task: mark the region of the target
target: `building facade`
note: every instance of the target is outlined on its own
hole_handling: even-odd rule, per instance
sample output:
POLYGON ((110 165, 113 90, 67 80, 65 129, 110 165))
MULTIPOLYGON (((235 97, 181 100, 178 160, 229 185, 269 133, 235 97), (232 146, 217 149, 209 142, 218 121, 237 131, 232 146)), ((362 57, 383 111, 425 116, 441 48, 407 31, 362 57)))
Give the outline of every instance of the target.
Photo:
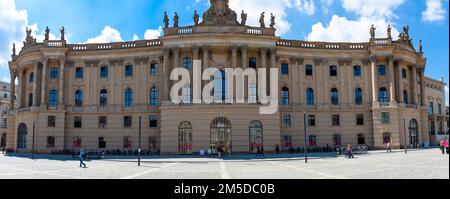
MULTIPOLYGON (((33 144, 36 151, 44 153, 82 148, 96 150, 136 149, 139 144, 139 126, 141 126, 141 140, 142 148, 167 154, 190 154, 213 147, 221 147, 230 152, 237 153, 255 152, 257 146, 264 146, 265 151, 275 151, 276 147, 286 149, 304 146, 305 140, 303 131, 305 120, 307 132, 306 142, 309 147, 336 146, 348 144, 362 144, 381 149, 390 141, 394 147, 408 145, 413 148, 428 143, 433 139, 429 132, 429 117, 425 94, 427 78, 424 73, 426 62, 422 50, 416 51, 409 37, 409 28, 405 27, 398 39, 393 39, 388 27, 388 38, 377 38, 371 28, 371 40, 361 43, 335 43, 288 40, 275 36, 275 19, 271 17, 269 26, 265 25, 265 16, 261 14, 260 27, 246 26, 246 14, 242 12, 240 22, 235 11, 231 10, 225 0, 212 1, 201 22, 197 13, 194 17, 194 25, 182 27, 178 26, 178 16, 174 17, 173 25, 169 27, 168 15, 164 17, 164 34, 160 39, 100 44, 67 44, 64 38, 64 29, 61 30, 61 39, 53 41, 46 39, 40 44, 29 33, 19 54, 14 53, 9 64, 12 82, 18 79, 17 112, 9 114, 7 146, 19 152, 31 151, 33 144), (186 68, 193 76, 193 60, 200 60, 202 69, 217 68, 266 69, 279 68, 279 105, 277 113, 268 115, 259 114, 259 105, 254 103, 234 104, 191 104, 192 87, 184 87, 179 91, 186 99, 184 105, 176 105, 170 101, 170 88, 177 82, 169 80, 171 71, 176 68, 186 68)), ((257 89, 262 85, 247 81, 245 88, 246 102, 256 100, 257 89)), ((203 87, 210 81, 200 81, 203 87)), ((15 85, 11 83, 11 93, 15 85)), ((217 78, 213 81, 223 81, 217 78)))
POLYGON ((439 141, 443 139, 448 138, 448 123, 449 119, 447 110, 446 105, 446 100, 445 89, 444 91, 446 85, 443 81, 443 79, 438 81, 427 77, 425 78, 426 94, 426 103, 428 107, 429 127, 429 131, 431 140, 430 141, 432 145, 438 145, 439 141))
POLYGON ((10 104, 11 97, 15 97, 10 95, 10 83, 2 82, 0 80, 0 89, 1 87, 0 93, 0 97, 1 115, 0 120, 1 118, 0 125, 0 149, 4 147, 6 147, 7 131, 7 127, 8 121, 7 123, 10 108, 10 104))

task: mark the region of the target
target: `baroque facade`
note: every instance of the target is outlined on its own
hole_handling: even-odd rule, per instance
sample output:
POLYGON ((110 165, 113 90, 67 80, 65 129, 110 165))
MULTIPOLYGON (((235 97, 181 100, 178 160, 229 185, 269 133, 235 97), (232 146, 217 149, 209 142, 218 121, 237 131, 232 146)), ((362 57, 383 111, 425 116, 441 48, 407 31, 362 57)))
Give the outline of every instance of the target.
MULTIPOLYGON (((429 116, 424 82, 430 81, 424 74, 426 63, 422 50, 416 51, 409 37, 409 28, 405 27, 398 39, 393 39, 388 28, 388 38, 376 38, 372 28, 370 41, 361 43, 335 43, 288 40, 275 36, 275 16, 271 16, 270 25, 266 28, 264 12, 261 16, 260 27, 246 26, 247 14, 242 12, 240 22, 237 13, 230 9, 227 0, 215 0, 203 15, 203 21, 199 22, 198 13, 194 17, 194 26, 178 26, 178 15, 175 15, 172 28, 166 13, 164 17, 164 34, 160 39, 98 44, 67 44, 64 38, 64 29, 61 29, 61 39, 52 41, 47 38, 40 44, 29 33, 19 54, 14 53, 9 64, 12 82, 18 79, 16 112, 9 115, 8 124, 7 146, 19 152, 29 151, 34 147, 36 151, 44 153, 61 150, 74 150, 80 148, 91 150, 137 149, 141 137, 142 148, 167 154, 191 154, 213 147, 222 147, 227 151, 235 153, 256 152, 256 146, 264 146, 265 151, 275 151, 277 145, 282 149, 305 146, 314 147, 364 144, 376 148, 384 148, 387 142, 398 148, 406 144, 414 148, 433 140, 429 133, 429 116), (251 68, 279 68, 279 87, 280 105, 276 114, 266 115, 259 114, 259 105, 251 103, 239 104, 191 104, 175 105, 170 100, 170 89, 175 82, 170 80, 170 73, 175 68, 186 68, 193 74, 193 60, 202 60, 202 70, 212 67, 222 69, 230 67, 246 69, 251 68), (307 130, 306 143, 303 133, 305 120, 307 130)), ((245 88, 247 100, 256 99, 256 83, 247 82, 245 88)), ((188 100, 192 98, 192 88, 186 86, 181 92, 188 100)), ((15 85, 11 83, 11 93, 15 90, 15 85)), ((203 87, 210 81, 201 81, 203 87)), ((13 109, 13 99, 9 103, 13 109)))

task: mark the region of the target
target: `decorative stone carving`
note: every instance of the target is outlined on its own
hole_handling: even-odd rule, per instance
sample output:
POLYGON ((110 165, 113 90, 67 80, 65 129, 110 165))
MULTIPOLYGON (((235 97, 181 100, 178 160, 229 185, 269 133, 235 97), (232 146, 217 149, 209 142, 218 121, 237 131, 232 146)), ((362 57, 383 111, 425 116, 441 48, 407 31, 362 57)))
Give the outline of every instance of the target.
POLYGON ((419 53, 423 53, 422 39, 421 41, 420 39, 419 44, 419 53))
POLYGON ((164 12, 164 19, 163 21, 166 29, 167 28, 169 27, 169 19, 167 13, 168 12, 164 12))
POLYGON ((270 27, 273 28, 274 28, 275 24, 275 15, 274 17, 273 13, 271 13, 271 20, 270 27))
POLYGON ((247 13, 244 13, 243 9, 241 15, 241 25, 245 26, 246 25, 247 17, 247 13))
POLYGON ((403 34, 402 32, 399 36, 399 42, 405 43, 411 45, 412 47, 412 41, 409 36, 409 26, 404 26, 403 29, 403 34))
POLYGON ((25 41, 23 42, 23 46, 24 48, 37 44, 36 39, 31 36, 32 30, 28 28, 27 27, 26 32, 27 35, 25 41))
POLYGON ((391 39, 392 37, 392 29, 391 25, 388 25, 387 32, 388 38, 391 39))
POLYGON ((48 41, 49 39, 49 35, 50 31, 48 27, 46 27, 45 34, 45 41, 48 41))
POLYGON ((13 43, 12 54, 12 56, 16 56, 16 50, 15 43, 13 43))
POLYGON ((239 25, 236 12, 229 8, 229 0, 210 0, 210 4, 211 6, 203 15, 203 20, 201 24, 202 25, 239 25))
POLYGON ((194 24, 197 25, 199 24, 199 16, 196 10, 195 9, 194 18, 193 16, 194 22, 194 24))
POLYGON ((260 17, 259 24, 260 22, 260 27, 263 28, 265 28, 265 20, 264 22, 265 15, 264 17, 265 13, 266 12, 263 12, 260 17))
POLYGON ((173 21, 174 19, 174 26, 175 28, 180 26, 178 24, 179 22, 179 17, 176 11, 175 14, 173 21))

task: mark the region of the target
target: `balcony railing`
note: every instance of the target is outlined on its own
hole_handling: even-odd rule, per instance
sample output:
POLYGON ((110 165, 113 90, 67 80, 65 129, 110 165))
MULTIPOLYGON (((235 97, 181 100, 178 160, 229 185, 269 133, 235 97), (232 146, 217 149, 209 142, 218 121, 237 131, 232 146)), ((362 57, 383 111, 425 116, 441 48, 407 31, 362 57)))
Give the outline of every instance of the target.
POLYGON ((313 42, 297 40, 280 40, 277 42, 277 46, 288 47, 299 48, 303 48, 324 49, 345 50, 363 50, 368 49, 368 47, 369 43, 340 43, 320 42, 313 42))
POLYGON ((75 44, 69 45, 69 49, 73 51, 81 51, 100 50, 104 50, 125 49, 131 48, 146 47, 152 47, 161 46, 162 44, 161 40, 157 39, 153 40, 143 40, 137 41, 123 42, 119 42, 103 44, 75 44))

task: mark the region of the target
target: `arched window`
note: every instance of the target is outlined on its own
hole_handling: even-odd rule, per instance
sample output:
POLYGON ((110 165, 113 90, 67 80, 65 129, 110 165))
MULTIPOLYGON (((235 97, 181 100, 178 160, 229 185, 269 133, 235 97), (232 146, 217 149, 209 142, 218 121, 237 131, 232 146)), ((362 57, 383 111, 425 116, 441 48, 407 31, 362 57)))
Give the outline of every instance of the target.
POLYGON ((412 119, 409 123, 409 129, 410 145, 411 143, 413 148, 417 148, 419 144, 419 136, 418 127, 418 123, 416 119, 412 119))
POLYGON ((331 103, 334 105, 338 105, 339 103, 339 99, 338 90, 336 88, 332 88, 334 89, 331 89, 330 95, 331 99, 331 103))
POLYGON ((306 93, 307 99, 307 105, 309 106, 313 106, 314 104, 314 92, 312 88, 308 88, 307 91, 307 95, 306 93))
POLYGON ((282 63, 281 66, 281 74, 284 75, 288 75, 289 73, 289 65, 285 63, 282 63))
POLYGON ((56 107, 58 104, 58 99, 57 90, 53 89, 50 91, 49 100, 49 106, 52 107, 56 107))
POLYGON ((289 89, 287 87, 283 87, 285 88, 282 88, 282 105, 287 106, 289 105, 289 89))
POLYGON ((75 93, 75 106, 80 107, 83 105, 83 92, 81 90, 77 90, 75 93))
POLYGON ((159 96, 158 89, 155 87, 153 87, 150 92, 151 93, 150 96, 151 94, 150 101, 150 106, 154 107, 157 106, 158 106, 158 94, 159 96))
POLYGON ((192 154, 192 143, 193 139, 192 134, 192 126, 190 122, 186 121, 185 121, 181 123, 180 124, 178 128, 178 150, 179 154, 192 154))
POLYGON ((253 153, 257 152, 258 147, 263 147, 263 126, 261 122, 259 121, 252 121, 250 122, 249 131, 249 136, 250 140, 249 147, 251 153, 253 153))
POLYGON ((214 88, 213 90, 214 94, 214 98, 220 100, 224 101, 226 98, 227 84, 226 79, 225 72, 221 70, 221 71, 216 72, 214 75, 214 88))
POLYGON ((131 88, 127 88, 125 91, 125 107, 132 107, 133 101, 133 92, 131 88))
POLYGON ((32 73, 29 74, 29 81, 30 83, 34 82, 35 77, 34 79, 35 76, 33 71, 32 73))
POLYGON ((211 148, 217 153, 218 149, 222 149, 225 155, 226 154, 231 152, 232 148, 232 127, 231 122, 227 118, 221 117, 213 120, 210 127, 210 138, 211 148))
POLYGON ((362 105, 363 101, 363 97, 362 90, 361 88, 356 88, 355 91, 355 103, 358 105, 362 105))
POLYGON ((27 147, 27 138, 28 130, 27 126, 23 123, 21 123, 18 128, 18 132, 17 147, 19 149, 26 149, 27 147))
POLYGON ((409 102, 408 93, 405 89, 403 92, 403 100, 405 104, 408 104, 409 102))
POLYGON ((381 87, 383 88, 380 88, 379 93, 379 102, 383 103, 387 103, 388 102, 388 98, 387 89, 385 87, 381 87))
POLYGON ((249 83, 249 89, 248 87, 249 92, 248 101, 249 104, 255 104, 257 101, 257 87, 255 83, 251 83, 250 85, 249 83))
POLYGON ((107 106, 108 100, 108 92, 105 90, 101 90, 100 95, 100 106, 104 106, 103 107, 107 106))
POLYGON ((191 88, 189 84, 187 84, 183 86, 183 92, 182 90, 183 98, 182 100, 184 104, 191 104, 192 102, 192 95, 191 88))

